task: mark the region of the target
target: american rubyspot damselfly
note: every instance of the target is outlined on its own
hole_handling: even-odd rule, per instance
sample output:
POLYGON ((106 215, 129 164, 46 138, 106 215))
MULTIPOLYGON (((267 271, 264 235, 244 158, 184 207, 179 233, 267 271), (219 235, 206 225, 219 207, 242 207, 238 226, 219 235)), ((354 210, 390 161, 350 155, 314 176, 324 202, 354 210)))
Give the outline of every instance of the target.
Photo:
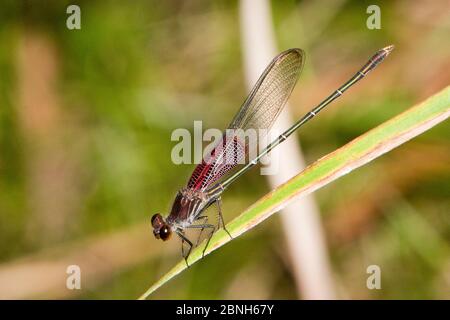
POLYGON ((225 231, 232 237, 225 226, 221 210, 221 196, 224 190, 239 177, 255 165, 274 148, 285 140, 300 127, 310 120, 353 85, 364 77, 388 56, 395 46, 390 45, 376 52, 361 69, 356 72, 351 78, 279 136, 269 144, 255 157, 249 161, 239 170, 224 180, 222 178, 244 160, 256 146, 247 142, 242 132, 248 129, 262 129, 269 130, 277 118, 290 95, 296 83, 304 62, 304 51, 296 48, 285 51, 276 56, 264 71, 220 140, 195 169, 186 186, 178 192, 172 206, 171 212, 165 220, 159 213, 153 215, 151 221, 154 235, 157 239, 168 240, 172 233, 176 233, 182 241, 182 253, 187 265, 187 259, 194 245, 184 232, 188 229, 200 229, 200 234, 204 229, 209 231, 204 253, 214 232, 222 225, 225 231), (204 214, 207 208, 214 204, 217 206, 219 216, 218 225, 208 223, 208 216, 204 214), (187 250, 183 247, 187 244, 187 250))

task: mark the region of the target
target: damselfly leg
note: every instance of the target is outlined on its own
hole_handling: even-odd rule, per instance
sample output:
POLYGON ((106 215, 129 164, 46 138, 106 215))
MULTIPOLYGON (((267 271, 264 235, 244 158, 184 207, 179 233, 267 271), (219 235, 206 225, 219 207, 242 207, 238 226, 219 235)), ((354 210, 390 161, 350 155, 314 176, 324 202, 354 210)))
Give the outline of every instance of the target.
POLYGON ((222 213, 221 206, 221 197, 219 197, 216 201, 217 208, 218 210, 219 220, 218 229, 220 228, 220 224, 222 224, 222 226, 226 233, 229 235, 230 239, 234 239, 233 238, 230 233, 227 229, 225 225, 222 213))
MULTIPOLYGON (((207 248, 213 235, 216 230, 220 229, 221 226, 231 239, 233 239, 233 238, 230 233, 227 229, 225 225, 222 213, 221 206, 221 198, 219 197, 215 202, 217 207, 218 213, 218 220, 217 227, 212 229, 208 236, 207 241, 202 253, 202 257, 204 257, 207 248)), ((202 216, 198 218, 202 218, 205 216, 202 216)))
MULTIPOLYGON (((208 216, 201 216, 197 218, 196 221, 198 221, 203 220, 201 221, 202 223, 200 224, 208 224, 208 216)), ((201 228, 201 229, 197 238, 197 240, 195 246, 196 248, 199 244, 201 239, 201 236, 205 228, 201 228)))
POLYGON ((191 252, 193 245, 191 241, 186 237, 182 231, 176 231, 177 235, 181 238, 181 245, 182 255, 184 259, 187 266, 188 268, 189 266, 188 262, 187 260, 191 252), (189 248, 186 254, 185 253, 184 244, 186 243, 189 247, 189 248))
MULTIPOLYGON (((202 224, 194 224, 186 227, 186 229, 201 229, 200 232, 199 237, 198 237, 196 246, 197 246, 200 239, 201 234, 205 229, 209 229, 210 231, 207 237, 207 241, 202 253, 202 258, 203 258, 207 247, 208 247, 210 240, 216 229, 216 228, 214 225, 206 223, 204 223, 202 224)), ((207 222, 207 217, 205 216, 203 216, 198 219, 202 219, 206 218, 206 222, 207 222)))

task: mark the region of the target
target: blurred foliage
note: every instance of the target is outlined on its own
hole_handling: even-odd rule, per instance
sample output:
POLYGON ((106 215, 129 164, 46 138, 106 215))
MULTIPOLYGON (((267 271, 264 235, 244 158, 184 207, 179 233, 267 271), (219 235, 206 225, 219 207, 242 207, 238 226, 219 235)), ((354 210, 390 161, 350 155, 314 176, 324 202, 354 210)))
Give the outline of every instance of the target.
MULTIPOLYGON (((224 128, 246 96, 241 59, 238 3, 234 1, 76 1, 82 12, 82 30, 69 30, 65 27, 67 6, 73 1, 1 1, 0 13, 0 262, 6 263, 32 253, 118 230, 149 219, 154 212, 167 213, 176 190, 184 185, 193 165, 175 165, 171 162, 172 130, 182 127, 192 129, 194 120, 203 120, 203 127, 224 128), (50 135, 61 142, 41 152, 44 157, 57 151, 72 162, 69 182, 74 188, 58 191, 70 193, 77 205, 67 203, 66 223, 57 235, 33 225, 41 220, 33 208, 37 189, 46 188, 55 177, 50 175, 43 180, 29 178, 39 167, 34 161, 39 144, 38 138, 25 129, 20 97, 28 94, 20 89, 18 80, 28 72, 17 67, 21 40, 36 35, 46 35, 57 51, 57 83, 53 93, 58 96, 61 122, 50 135)), ((382 2, 382 30, 368 30, 365 25, 367 1, 345 1, 324 21, 322 15, 328 4, 309 1, 272 1, 274 20, 279 48, 303 47, 308 55, 304 73, 291 99, 294 114, 300 115, 337 85, 377 49, 391 43, 397 46, 390 64, 339 102, 337 106, 307 126, 300 134, 303 149, 308 162, 312 162, 448 84, 450 44, 441 38, 449 35, 448 15, 440 8, 445 2, 382 2)), ((330 243, 333 270, 340 298, 449 298, 450 232, 450 171, 448 167, 410 178, 408 185, 386 186, 396 194, 387 201, 377 204, 362 232, 344 243, 330 243), (382 290, 366 290, 366 267, 376 263, 382 267, 382 290)), ((249 235, 245 235, 193 267, 156 294, 155 298, 235 298, 241 289, 238 279, 248 279, 251 284, 245 297, 296 298, 296 290, 287 262, 283 234, 277 219, 272 218, 249 235)), ((436 146, 448 159, 450 131, 448 121, 372 164, 315 193, 326 224, 335 215, 338 207, 365 200, 358 197, 385 173, 409 164, 402 156, 409 147, 436 146)), ((112 275, 109 281, 84 291, 80 298, 136 298, 177 258, 166 255, 112 275)), ((252 171, 224 195, 224 210, 227 221, 269 190, 257 169, 252 171)), ((153 239, 149 227, 148 248, 165 245, 153 239)), ((55 194, 39 201, 51 201, 62 195, 55 194)))

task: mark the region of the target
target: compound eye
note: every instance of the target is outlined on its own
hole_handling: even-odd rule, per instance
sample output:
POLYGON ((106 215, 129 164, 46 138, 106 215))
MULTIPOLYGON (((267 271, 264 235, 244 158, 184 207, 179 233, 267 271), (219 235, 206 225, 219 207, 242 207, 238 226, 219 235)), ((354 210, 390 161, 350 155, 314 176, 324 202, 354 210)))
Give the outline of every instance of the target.
POLYGON ((159 231, 159 235, 162 240, 167 241, 165 240, 169 239, 170 235, 171 235, 171 231, 168 226, 164 225, 166 226, 161 227, 161 229, 159 231))
POLYGON ((156 227, 154 226, 158 224, 162 221, 162 216, 159 214, 157 213, 152 216, 151 221, 152 226, 156 227))

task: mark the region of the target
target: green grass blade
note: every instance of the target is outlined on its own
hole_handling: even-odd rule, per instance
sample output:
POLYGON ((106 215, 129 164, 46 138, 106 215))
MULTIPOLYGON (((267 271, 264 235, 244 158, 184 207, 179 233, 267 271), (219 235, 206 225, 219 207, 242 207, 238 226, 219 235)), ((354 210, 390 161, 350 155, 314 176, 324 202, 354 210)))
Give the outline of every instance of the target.
MULTIPOLYGON (((251 229, 273 214, 289 204, 293 200, 306 195, 318 189, 400 145, 426 131, 449 117, 450 113, 450 85, 438 93, 419 104, 362 135, 340 148, 315 162, 297 175, 260 199, 228 224, 227 228, 234 238, 251 229)), ((187 268, 183 259, 172 268, 172 269, 149 288, 139 299, 145 299, 153 292, 172 278, 187 268)), ((205 255, 215 250, 230 241, 229 236, 221 229, 212 238, 205 255)), ((190 265, 201 259, 203 245, 193 250, 189 258, 190 265)))

